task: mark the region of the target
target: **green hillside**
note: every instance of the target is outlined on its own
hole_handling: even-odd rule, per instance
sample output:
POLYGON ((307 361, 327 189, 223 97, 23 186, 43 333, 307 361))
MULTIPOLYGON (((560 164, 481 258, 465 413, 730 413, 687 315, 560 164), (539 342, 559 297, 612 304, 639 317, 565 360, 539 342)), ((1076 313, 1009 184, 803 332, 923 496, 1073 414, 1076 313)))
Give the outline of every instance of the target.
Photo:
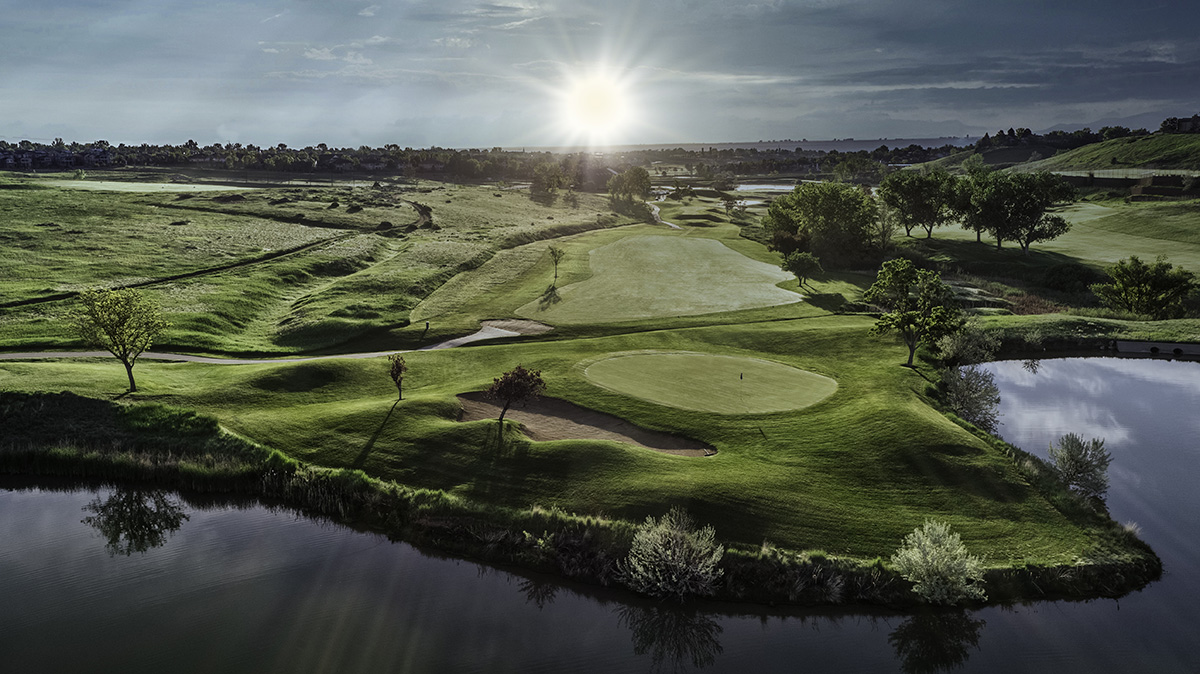
POLYGON ((1042 160, 1021 165, 1021 170, 1046 170, 1057 171, 1144 168, 1184 170, 1200 170, 1200 134, 1155 134, 1147 136, 1121 138, 1088 145, 1060 153, 1042 160))

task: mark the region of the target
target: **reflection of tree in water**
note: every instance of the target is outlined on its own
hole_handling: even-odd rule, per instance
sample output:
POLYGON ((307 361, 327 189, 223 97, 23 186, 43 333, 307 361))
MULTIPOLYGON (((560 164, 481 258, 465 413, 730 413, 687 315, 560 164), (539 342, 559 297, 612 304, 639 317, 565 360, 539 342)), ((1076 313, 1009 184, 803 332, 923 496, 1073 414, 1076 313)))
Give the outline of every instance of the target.
POLYGON ((701 669, 714 663, 716 658, 723 650, 718 638, 723 629, 715 620, 701 613, 678 608, 659 606, 625 606, 618 611, 620 624, 631 629, 635 654, 640 655, 651 654, 654 671, 668 670, 678 672, 687 671, 689 662, 695 669, 701 669))
POLYGON ((965 611, 926 611, 910 617, 899 625, 887 638, 895 649, 904 674, 931 674, 937 672, 947 672, 962 667, 970 657, 968 647, 978 648, 980 633, 986 621, 972 619, 965 611))
POLYGON ((188 517, 179 502, 167 496, 166 491, 118 488, 106 499, 102 500, 98 497, 82 509, 93 514, 81 521, 93 527, 107 539, 106 549, 111 556, 122 555, 128 556, 135 552, 145 552, 152 548, 163 546, 168 536, 178 530, 188 517))
POLYGON ((1040 359, 1027 359, 1022 361, 1022 368, 1030 373, 1034 375, 1038 374, 1041 363, 1040 359))
POLYGON ((546 605, 552 603, 556 597, 558 586, 553 583, 532 579, 526 579, 520 583, 519 588, 525 595, 527 601, 534 604, 540 610, 546 605))

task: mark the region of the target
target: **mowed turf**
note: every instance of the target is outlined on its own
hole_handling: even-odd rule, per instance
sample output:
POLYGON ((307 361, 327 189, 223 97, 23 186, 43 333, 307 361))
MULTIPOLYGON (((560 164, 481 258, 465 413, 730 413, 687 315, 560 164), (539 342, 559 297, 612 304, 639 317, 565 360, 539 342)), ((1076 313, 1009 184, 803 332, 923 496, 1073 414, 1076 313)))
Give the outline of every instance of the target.
POLYGON ((559 289, 557 300, 534 300, 516 310, 519 315, 552 324, 584 324, 703 314, 774 306, 799 302, 803 296, 776 286, 793 277, 776 267, 747 257, 712 239, 681 236, 630 236, 590 251, 591 278, 559 289))
POLYGON ((586 378, 598 386, 654 403, 688 410, 730 414, 767 413, 801 409, 821 401, 836 392, 837 383, 831 378, 775 362, 762 359, 686 352, 648 352, 615 355, 591 364, 584 369, 586 378))

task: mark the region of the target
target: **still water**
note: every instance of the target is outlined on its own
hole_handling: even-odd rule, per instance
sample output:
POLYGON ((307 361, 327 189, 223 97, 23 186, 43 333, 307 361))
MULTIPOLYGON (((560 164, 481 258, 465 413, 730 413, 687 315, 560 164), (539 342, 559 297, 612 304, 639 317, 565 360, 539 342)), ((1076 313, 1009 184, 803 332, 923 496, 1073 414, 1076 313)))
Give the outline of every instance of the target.
POLYGON ((1135 520, 1166 563, 1164 580, 1126 598, 1083 603, 1053 602, 980 611, 899 615, 772 614, 761 608, 712 605, 687 610, 590 588, 568 586, 424 553, 409 546, 302 517, 287 510, 198 503, 180 495, 122 489, 58 490, 0 482, 0 671, 75 672, 624 672, 628 671, 997 672, 1200 672, 1194 637, 1199 620, 1200 492, 1191 487, 1200 474, 1200 453, 1194 440, 1200 430, 1200 363, 1066 359, 1041 362, 1036 374, 1015 361, 988 365, 1002 389, 1002 434, 1035 454, 1065 431, 1105 438, 1113 458, 1109 504, 1118 521, 1135 520))

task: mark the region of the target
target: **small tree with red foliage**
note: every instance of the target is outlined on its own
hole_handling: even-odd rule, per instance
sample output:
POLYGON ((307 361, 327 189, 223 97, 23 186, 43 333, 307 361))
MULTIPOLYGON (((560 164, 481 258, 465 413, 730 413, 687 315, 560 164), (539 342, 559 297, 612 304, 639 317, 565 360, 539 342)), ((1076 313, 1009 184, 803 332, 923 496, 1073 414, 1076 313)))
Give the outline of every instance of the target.
POLYGON ((542 378, 539 371, 526 369, 519 365, 512 370, 505 373, 499 378, 494 379, 493 385, 486 391, 486 395, 490 398, 505 402, 498 420, 502 423, 505 415, 510 406, 515 402, 520 402, 536 398, 544 392, 546 385, 542 378))

